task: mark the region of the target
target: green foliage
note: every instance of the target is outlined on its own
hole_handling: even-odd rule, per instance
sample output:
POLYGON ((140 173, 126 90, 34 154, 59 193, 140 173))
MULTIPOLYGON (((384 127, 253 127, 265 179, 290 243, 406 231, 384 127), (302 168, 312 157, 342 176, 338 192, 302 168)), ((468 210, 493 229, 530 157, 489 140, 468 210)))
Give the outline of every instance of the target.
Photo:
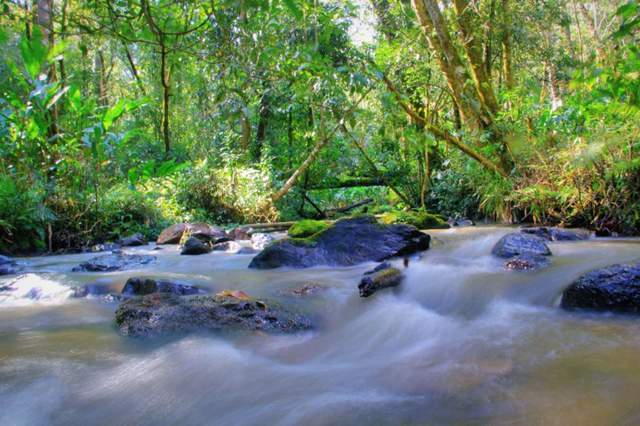
POLYGON ((450 227, 448 223, 439 215, 422 211, 393 211, 382 214, 380 221, 385 224, 405 224, 414 226, 420 229, 445 229, 450 227))
POLYGON ((45 250, 47 246, 45 228, 55 220, 55 215, 44 205, 44 188, 30 187, 24 182, 16 182, 12 177, 0 175, 0 252, 7 253, 21 253, 45 250))
POLYGON ((329 225, 324 221, 310 220, 301 220, 292 225, 288 231, 288 235, 293 238, 302 238, 309 237, 323 230, 328 228, 329 225))

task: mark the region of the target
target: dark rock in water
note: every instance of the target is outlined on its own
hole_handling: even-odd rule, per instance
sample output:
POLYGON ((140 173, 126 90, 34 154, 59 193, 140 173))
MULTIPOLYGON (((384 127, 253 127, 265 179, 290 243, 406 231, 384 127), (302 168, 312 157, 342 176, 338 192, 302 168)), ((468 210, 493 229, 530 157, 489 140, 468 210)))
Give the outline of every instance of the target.
POLYGON ((548 256, 552 254, 544 239, 535 235, 523 233, 510 233, 501 238, 492 249, 492 254, 502 258, 509 258, 524 254, 548 256))
POLYGON ((640 263, 633 265, 614 265, 592 271, 580 277, 564 290, 562 297, 561 307, 568 310, 581 309, 627 313, 640 314, 640 263))
POLYGON ((387 225, 381 224, 372 216, 357 217, 339 220, 335 224, 307 239, 288 238, 274 242, 268 246, 251 261, 250 268, 269 269, 284 266, 302 268, 320 265, 326 265, 347 266, 369 261, 381 261, 396 256, 402 256, 429 249, 430 236, 409 225, 387 225))
POLYGON ((130 236, 123 238, 119 241, 119 244, 124 247, 141 246, 147 244, 147 240, 146 239, 142 234, 138 233, 137 233, 130 236))
POLYGON ((391 263, 386 261, 381 263, 372 269, 365 272, 364 271, 364 275, 369 275, 377 272, 381 270, 391 268, 391 263))
POLYGON ((228 241, 226 242, 218 243, 213 246, 213 251, 224 251, 230 253, 236 253, 240 252, 243 248, 240 244, 234 241, 228 241))
POLYGON ((505 269, 517 271, 521 271, 534 270, 542 268, 550 265, 550 261, 548 256, 538 255, 527 253, 510 258, 505 261, 504 265, 505 269))
POLYGON ((152 278, 139 277, 135 277, 127 280, 121 294, 128 296, 140 296, 155 293, 170 293, 178 295, 193 295, 201 293, 202 291, 192 285, 160 280, 156 280, 152 278))
POLYGON ((382 289, 397 286, 402 282, 403 278, 402 272, 396 268, 390 267, 378 271, 368 275, 365 275, 358 286, 360 297, 367 297, 382 289))
POLYGON ((159 245, 168 244, 178 244, 180 241, 184 233, 188 228, 188 224, 184 223, 179 223, 171 226, 163 230, 158 237, 155 243, 159 245))
POLYGON ((595 231, 595 236, 598 237, 617 237, 620 235, 616 232, 612 231, 607 228, 601 228, 596 230, 595 231))
POLYGON ((202 330, 223 331, 221 330, 279 332, 288 333, 311 329, 311 322, 303 316, 288 311, 278 306, 252 299, 221 296, 206 296, 182 297, 169 293, 155 293, 138 298, 129 299, 119 306, 115 314, 115 321, 120 333, 127 336, 142 337, 158 336, 167 333, 181 333, 202 330))
POLYGON ((181 252, 182 255, 197 255, 210 253, 212 249, 209 244, 204 242, 200 239, 193 236, 190 236, 186 241, 182 247, 181 252))
POLYGON ((567 229, 555 227, 525 227, 520 230, 522 233, 536 235, 548 241, 577 241, 589 239, 590 234, 586 231, 578 229, 567 229))
POLYGON ((96 257, 73 268, 72 271, 75 272, 85 271, 92 272, 107 272, 131 269, 144 265, 156 260, 156 256, 146 255, 132 255, 120 253, 114 253, 96 257))
POLYGON ((19 268, 14 260, 6 256, 0 255, 0 275, 7 275, 19 273, 18 272, 20 268, 19 268))
POLYGON ((210 241, 214 241, 222 239, 227 239, 229 238, 227 234, 224 229, 204 223, 194 223, 188 225, 188 230, 192 235, 197 234, 208 237, 210 241))

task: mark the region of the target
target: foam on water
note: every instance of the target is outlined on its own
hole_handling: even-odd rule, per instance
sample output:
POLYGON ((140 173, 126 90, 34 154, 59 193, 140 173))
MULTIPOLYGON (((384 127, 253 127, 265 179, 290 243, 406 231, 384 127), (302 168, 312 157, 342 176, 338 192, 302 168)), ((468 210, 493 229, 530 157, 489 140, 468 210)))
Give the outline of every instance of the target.
POLYGON ((0 308, 5 307, 17 307, 30 306, 36 304, 60 304, 73 296, 74 292, 72 288, 50 278, 46 278, 40 275, 32 273, 29 273, 12 279, 1 282, 0 285, 3 289, 0 292, 0 308))

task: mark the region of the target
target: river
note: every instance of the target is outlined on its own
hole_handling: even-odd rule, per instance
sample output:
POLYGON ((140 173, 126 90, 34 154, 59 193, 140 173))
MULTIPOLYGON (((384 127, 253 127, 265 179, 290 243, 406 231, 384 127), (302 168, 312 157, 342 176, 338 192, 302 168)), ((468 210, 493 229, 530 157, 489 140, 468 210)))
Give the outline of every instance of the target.
MULTIPOLYGON (((21 259, 32 273, 20 277, 15 291, 0 293, 0 425, 201 425, 297 425, 498 424, 591 425, 640 423, 640 361, 640 319, 628 316, 566 312, 557 308, 561 291, 582 273, 608 264, 640 261, 640 239, 605 239, 549 244, 554 254, 550 267, 534 272, 508 272, 489 254, 494 243, 511 229, 500 227, 477 227, 429 232, 433 238, 431 249, 409 263, 404 283, 396 289, 380 291, 366 300, 358 297, 357 285, 362 273, 376 264, 371 263, 347 268, 322 267, 300 270, 248 270, 251 255, 216 253, 199 256, 180 256, 173 245, 157 252, 148 246, 126 250, 159 256, 157 262, 133 271, 105 273, 71 273, 72 267, 96 254, 63 255, 21 259), (314 331, 295 335, 242 334, 238 335, 195 334, 161 339, 136 339, 118 336, 112 322, 117 303, 107 303, 99 297, 73 298, 71 287, 97 283, 119 291, 128 277, 143 275, 185 281, 211 290, 238 289, 258 298, 276 300, 308 314, 316 325, 314 331), (312 283, 325 287, 316 293, 300 297, 288 295, 289 289, 312 283)), ((16 277, 1 277, 0 287, 16 277)))

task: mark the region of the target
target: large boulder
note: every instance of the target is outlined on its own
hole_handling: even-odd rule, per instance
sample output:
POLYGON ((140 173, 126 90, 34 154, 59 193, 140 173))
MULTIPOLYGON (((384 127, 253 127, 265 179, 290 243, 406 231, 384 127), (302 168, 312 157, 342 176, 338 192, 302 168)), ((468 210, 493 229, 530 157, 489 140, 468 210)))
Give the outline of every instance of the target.
POLYGON ((6 256, 0 255, 0 275, 6 275, 13 274, 17 273, 19 268, 17 266, 16 262, 12 259, 6 256))
POLYGON ((184 233, 188 228, 188 223, 179 223, 170 226, 161 232, 157 239, 156 244, 160 245, 167 244, 178 244, 180 241, 184 233))
POLYGON ((119 244, 124 247, 139 246, 141 246, 147 244, 147 240, 141 233, 137 233, 121 239, 120 238, 119 244))
POLYGON ((525 227, 520 230, 522 233, 536 235, 548 241, 577 241, 589 239, 590 235, 588 231, 577 229, 569 229, 554 227, 525 227))
POLYGON ((358 286, 360 297, 367 297, 382 289, 400 285, 403 279, 403 274, 399 269, 389 266, 389 267, 378 269, 365 274, 358 286))
POLYGON ((127 336, 146 337, 161 335, 167 333, 180 333, 203 330, 221 331, 225 330, 236 331, 292 332, 311 329, 311 322, 303 316, 286 310, 278 306, 253 299, 229 295, 182 297, 169 293, 154 293, 138 298, 130 299, 121 304, 115 314, 115 321, 120 333, 127 336))
POLYGON ((251 235, 251 241, 253 249, 258 250, 262 250, 268 245, 276 239, 273 236, 265 233, 256 233, 251 235))
POLYGON ((141 296, 154 293, 169 293, 179 295, 194 295, 202 292, 198 288, 188 284, 179 283, 143 277, 134 277, 128 279, 121 293, 126 296, 141 296))
POLYGON ((492 254, 499 257, 506 259, 525 254, 531 255, 550 256, 551 252, 544 239, 535 235, 523 233, 510 233, 501 238, 492 249, 492 254))
POLYGON ((109 272, 136 268, 154 261, 157 257, 149 255, 134 255, 119 253, 108 254, 96 257, 77 266, 72 269, 73 272, 79 272, 83 271, 94 272, 109 272))
POLYGON ((185 239, 190 236, 201 235, 200 239, 206 238, 212 241, 226 239, 230 238, 222 228, 203 223, 181 223, 175 224, 163 230, 155 243, 159 245, 168 244, 179 244, 184 237, 185 239))
POLYGON ((201 239, 194 236, 190 236, 184 243, 181 250, 181 255, 197 255, 210 253, 212 249, 209 243, 205 242, 201 239))
POLYGON ((429 248, 430 236, 409 225, 388 225, 380 224, 373 216, 363 216, 355 218, 350 218, 339 220, 332 226, 306 239, 289 238, 277 241, 268 246, 251 261, 249 268, 268 269, 284 266, 301 268, 324 265, 347 266, 369 261, 381 261, 392 257, 409 255, 429 248))
POLYGON ((626 313, 640 314, 640 263, 633 265, 614 265, 592 271, 580 277, 564 290, 561 303, 561 307, 569 310, 580 309, 626 313))

